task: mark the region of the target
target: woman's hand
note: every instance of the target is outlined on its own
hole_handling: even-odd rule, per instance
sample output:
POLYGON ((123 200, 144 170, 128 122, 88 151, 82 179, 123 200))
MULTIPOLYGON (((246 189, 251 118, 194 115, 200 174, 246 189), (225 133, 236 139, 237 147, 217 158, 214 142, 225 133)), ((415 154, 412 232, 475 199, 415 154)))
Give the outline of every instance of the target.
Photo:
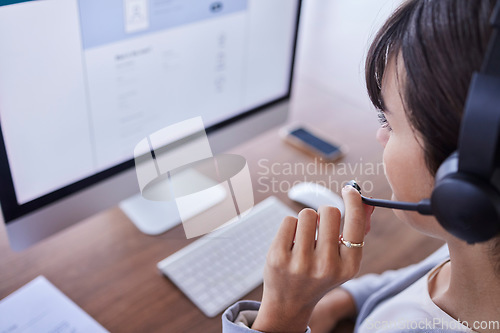
POLYGON ((350 317, 354 317, 356 313, 356 306, 352 297, 349 292, 341 288, 335 288, 324 296, 316 305, 313 311, 309 322, 309 326, 314 333, 326 333, 331 332, 334 327, 342 320, 350 317))
MULTIPOLYGON (((350 279, 358 272, 362 254, 362 248, 339 245, 340 223, 340 213, 337 208, 324 206, 319 209, 317 214, 313 209, 305 209, 300 212, 297 219, 292 217, 286 217, 282 223, 278 232, 269 249, 264 274, 264 289, 262 303, 252 329, 268 332, 304 332, 312 312, 317 302, 330 290, 350 279), (314 240, 317 226, 318 230, 317 241, 314 240)), ((344 239, 354 243, 359 243, 363 242, 367 220, 365 209, 358 192, 350 186, 346 186, 342 191, 345 205, 345 220, 343 234, 344 239)))

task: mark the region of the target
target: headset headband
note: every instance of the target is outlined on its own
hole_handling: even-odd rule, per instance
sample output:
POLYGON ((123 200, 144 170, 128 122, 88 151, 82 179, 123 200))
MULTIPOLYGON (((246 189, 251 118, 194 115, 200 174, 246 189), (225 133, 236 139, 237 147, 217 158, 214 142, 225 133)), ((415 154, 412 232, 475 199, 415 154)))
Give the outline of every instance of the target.
POLYGON ((500 45, 499 41, 500 17, 500 1, 497 1, 495 8, 493 10, 491 18, 490 23, 493 29, 492 33, 484 59, 482 64, 481 73, 497 76, 500 76, 500 45))
POLYGON ((499 151, 500 131, 500 9, 500 0, 495 5, 490 22, 493 29, 480 73, 474 73, 472 79, 463 116, 458 147, 459 153, 459 160, 458 171, 472 174, 489 182, 495 169, 496 155, 499 151))

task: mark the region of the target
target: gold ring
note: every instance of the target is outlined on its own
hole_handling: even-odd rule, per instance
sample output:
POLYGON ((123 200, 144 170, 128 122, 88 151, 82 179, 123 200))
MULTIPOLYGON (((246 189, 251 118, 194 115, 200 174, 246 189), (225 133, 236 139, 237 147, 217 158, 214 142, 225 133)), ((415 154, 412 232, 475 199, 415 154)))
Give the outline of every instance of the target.
POLYGON ((343 244, 344 245, 348 248, 359 248, 363 247, 365 242, 364 241, 360 243, 354 243, 350 241, 346 241, 343 237, 343 235, 340 236, 339 244, 343 244))

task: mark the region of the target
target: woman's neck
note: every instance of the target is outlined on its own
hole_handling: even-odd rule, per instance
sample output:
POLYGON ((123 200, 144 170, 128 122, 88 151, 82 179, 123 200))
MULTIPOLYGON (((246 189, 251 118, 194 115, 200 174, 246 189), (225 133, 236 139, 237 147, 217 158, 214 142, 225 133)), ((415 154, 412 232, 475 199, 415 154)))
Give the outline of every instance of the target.
POLYGON ((432 301, 454 318, 462 322, 466 321, 469 327, 479 332, 498 332, 500 323, 500 275, 497 271, 488 254, 489 247, 485 244, 469 245, 462 242, 452 241, 448 243, 450 254, 450 263, 444 266, 437 276, 430 290, 432 301), (491 324, 490 329, 473 328, 474 321, 498 321, 491 324))

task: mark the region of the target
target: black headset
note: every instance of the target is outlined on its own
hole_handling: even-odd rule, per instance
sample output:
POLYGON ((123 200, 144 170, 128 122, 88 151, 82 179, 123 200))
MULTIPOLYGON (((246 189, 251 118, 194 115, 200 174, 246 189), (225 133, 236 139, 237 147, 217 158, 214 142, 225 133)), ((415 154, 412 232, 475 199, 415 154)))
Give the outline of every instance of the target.
MULTIPOLYGON (((396 209, 416 211, 424 215, 433 215, 446 230, 457 237, 471 243, 487 241, 500 233, 500 35, 500 0, 496 4, 490 22, 493 29, 481 70, 473 74, 462 119, 457 151, 450 155, 439 167, 435 179, 435 186, 430 198, 417 203, 401 202, 362 197, 363 202, 369 205, 396 209)), ((360 191, 359 186, 352 180, 348 184, 360 191)))

